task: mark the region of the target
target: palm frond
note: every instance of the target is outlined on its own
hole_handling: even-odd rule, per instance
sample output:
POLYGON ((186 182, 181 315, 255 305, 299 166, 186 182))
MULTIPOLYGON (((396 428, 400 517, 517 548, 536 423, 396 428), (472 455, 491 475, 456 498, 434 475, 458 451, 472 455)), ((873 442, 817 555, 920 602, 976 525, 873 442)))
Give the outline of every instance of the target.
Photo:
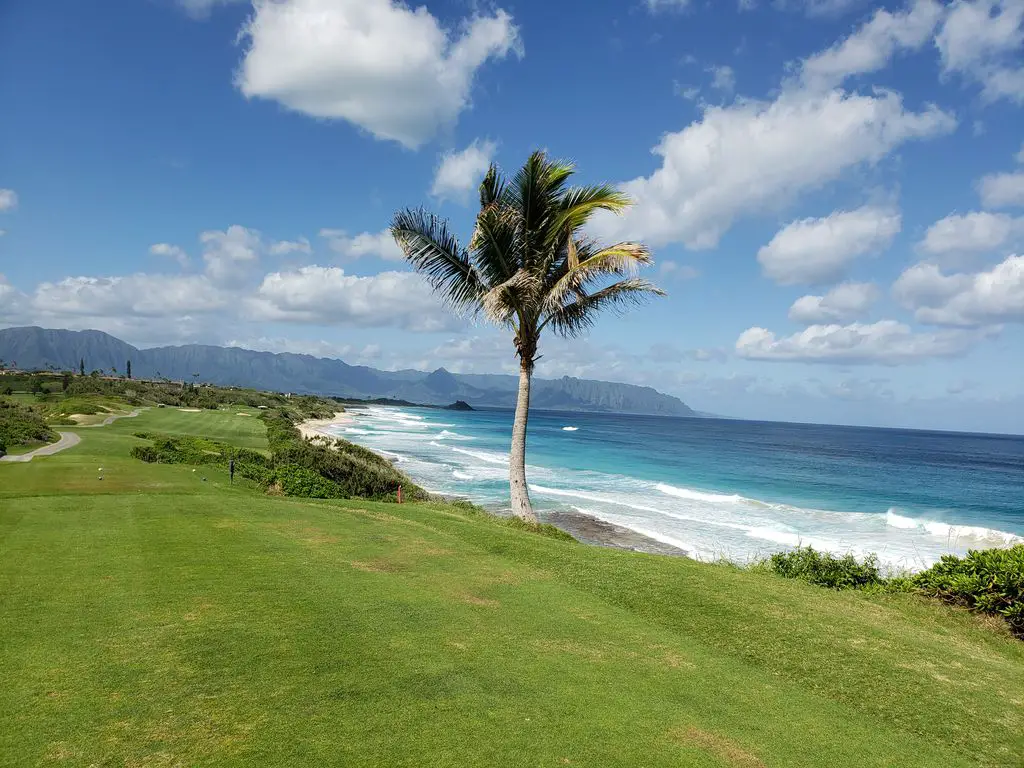
POLYGON ((591 328, 601 312, 610 309, 621 312, 630 307, 641 304, 651 297, 665 295, 664 291, 645 279, 631 278, 618 282, 563 306, 546 316, 538 330, 550 325, 552 331, 561 336, 569 338, 578 337, 591 328))
POLYGON ((485 176, 479 187, 480 205, 481 209, 485 209, 499 201, 505 193, 506 183, 495 164, 491 163, 485 176))
POLYGON ((552 232, 577 231, 598 209, 617 213, 632 205, 632 198, 608 184, 597 185, 573 187, 566 191, 560 203, 559 209, 552 223, 552 232))
POLYGON ((504 282, 491 288, 480 300, 485 315, 495 323, 516 328, 524 321, 529 325, 531 320, 537 317, 541 308, 543 292, 543 287, 538 279, 527 270, 520 270, 504 282))
POLYGON ((581 299, 586 289, 596 281, 611 277, 635 277, 641 267, 651 265, 652 261, 649 249, 642 243, 623 242, 612 246, 593 252, 590 243, 584 243, 573 249, 578 253, 582 251, 584 255, 575 267, 570 266, 570 260, 566 261, 560 275, 552 283, 546 292, 545 301, 545 312, 555 312, 566 303, 571 294, 581 299))
POLYGON ((433 287, 447 303, 459 310, 478 311, 480 298, 487 291, 483 280, 454 235, 450 232, 446 221, 422 209, 406 209, 395 214, 390 228, 390 232, 410 263, 416 270, 425 275, 433 287))
POLYGON ((544 153, 539 151, 533 153, 521 169, 517 172, 507 190, 505 197, 507 205, 521 215, 524 235, 524 267, 534 268, 545 260, 544 251, 551 243, 550 226, 561 207, 560 200, 565 191, 566 185, 574 170, 572 163, 556 160, 549 160, 544 153))
POLYGON ((478 214, 470 247, 472 258, 479 273, 490 288, 511 279, 521 267, 521 230, 519 217, 511 210, 504 206, 492 205, 484 209, 478 214))

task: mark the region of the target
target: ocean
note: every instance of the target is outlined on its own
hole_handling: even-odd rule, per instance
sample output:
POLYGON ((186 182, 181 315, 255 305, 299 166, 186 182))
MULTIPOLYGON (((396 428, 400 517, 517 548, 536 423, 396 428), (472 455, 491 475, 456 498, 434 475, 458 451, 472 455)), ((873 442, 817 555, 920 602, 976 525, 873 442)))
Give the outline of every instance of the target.
MULTIPOLYGON (((888 569, 920 570, 947 553, 1024 543, 1024 437, 727 420, 533 411, 530 419, 527 459, 531 497, 538 512, 571 512, 594 517, 679 549, 696 558, 747 562, 799 544, 839 554, 876 555, 888 569)), ((330 432, 387 456, 420 485, 433 492, 466 497, 492 510, 508 509, 507 461, 512 415, 510 410, 449 411, 429 409, 371 407, 349 410, 350 422, 329 427, 330 432)))

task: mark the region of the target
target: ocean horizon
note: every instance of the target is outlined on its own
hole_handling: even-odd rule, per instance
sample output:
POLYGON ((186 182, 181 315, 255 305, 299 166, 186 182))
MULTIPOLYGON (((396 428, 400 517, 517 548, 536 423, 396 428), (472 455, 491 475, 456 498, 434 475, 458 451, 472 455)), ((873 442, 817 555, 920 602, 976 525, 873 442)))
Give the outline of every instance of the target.
MULTIPOLYGON (((943 554, 1024 543, 1024 436, 795 423, 531 410, 527 470, 532 500, 541 516, 569 513, 591 517, 678 549, 697 559, 747 562, 799 545, 862 558, 874 553, 889 570, 920 570, 936 562, 943 554)), ((329 426, 326 431, 388 456, 415 481, 433 493, 464 497, 498 513, 509 510, 507 467, 512 411, 504 408, 467 411, 372 406, 348 410, 346 422, 329 426)))

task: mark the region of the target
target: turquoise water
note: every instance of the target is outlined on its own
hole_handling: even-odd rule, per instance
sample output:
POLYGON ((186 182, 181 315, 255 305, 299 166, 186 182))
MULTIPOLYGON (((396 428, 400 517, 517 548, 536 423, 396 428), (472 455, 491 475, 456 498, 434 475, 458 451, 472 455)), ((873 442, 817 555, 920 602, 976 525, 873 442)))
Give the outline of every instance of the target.
MULTIPOLYGON (((926 567, 944 553, 1024 542, 1024 437, 755 422, 573 413, 533 412, 529 429, 528 475, 533 501, 538 510, 574 510, 636 531, 705 559, 721 557, 743 561, 803 543, 837 553, 876 554, 889 566, 914 569, 926 567)), ((350 411, 352 421, 332 427, 333 433, 392 457, 407 474, 432 492, 464 496, 495 510, 508 507, 507 456, 512 413, 506 410, 454 412, 425 409, 370 408, 350 411)))

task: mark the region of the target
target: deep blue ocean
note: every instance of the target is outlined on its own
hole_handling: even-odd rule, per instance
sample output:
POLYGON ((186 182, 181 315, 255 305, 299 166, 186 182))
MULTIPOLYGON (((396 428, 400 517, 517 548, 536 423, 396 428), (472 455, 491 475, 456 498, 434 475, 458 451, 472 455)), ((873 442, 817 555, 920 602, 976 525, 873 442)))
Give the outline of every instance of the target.
MULTIPOLYGON (((895 568, 921 569, 945 553, 1024 542, 1024 437, 760 422, 533 411, 528 436, 528 480, 537 510, 573 509, 675 546, 698 558, 744 561, 802 543, 836 553, 877 554, 884 563, 895 568)), ((373 407, 349 411, 351 421, 330 428, 333 433, 393 458, 402 470, 430 491, 466 497, 493 509, 508 508, 507 455, 512 418, 511 410, 458 411, 373 407)))

